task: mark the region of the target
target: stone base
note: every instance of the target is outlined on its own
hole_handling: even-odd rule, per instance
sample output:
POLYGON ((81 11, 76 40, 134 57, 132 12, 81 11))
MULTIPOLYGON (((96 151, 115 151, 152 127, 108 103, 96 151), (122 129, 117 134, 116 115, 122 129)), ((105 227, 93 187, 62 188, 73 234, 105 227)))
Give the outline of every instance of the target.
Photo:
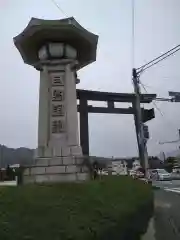
POLYGON ((60 157, 75 156, 82 156, 82 150, 81 146, 64 146, 62 147, 38 147, 35 151, 35 158, 43 158, 56 157, 60 157))
POLYGON ((90 177, 89 170, 84 164, 84 157, 76 157, 71 156, 67 157, 63 157, 43 158, 39 158, 35 159, 33 165, 29 166, 28 166, 24 169, 23 176, 23 184, 34 183, 57 182, 68 182, 81 181, 88 180, 90 177))

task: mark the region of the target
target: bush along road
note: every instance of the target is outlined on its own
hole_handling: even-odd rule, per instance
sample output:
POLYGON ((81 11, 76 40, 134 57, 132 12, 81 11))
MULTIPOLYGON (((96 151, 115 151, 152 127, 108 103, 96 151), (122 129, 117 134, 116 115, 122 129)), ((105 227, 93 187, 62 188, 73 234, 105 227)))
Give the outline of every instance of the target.
POLYGON ((58 239, 67 240, 104 240, 108 239, 119 240, 134 240, 139 239, 146 231, 149 221, 153 214, 153 194, 151 186, 141 181, 134 181, 131 177, 115 176, 111 176, 97 180, 93 180, 81 183, 68 183, 40 185, 33 185, 19 186, 15 188, 11 187, 0 187, 0 239, 12 240, 12 235, 14 240, 30 239, 37 240, 41 239, 46 240, 54 240, 58 239))

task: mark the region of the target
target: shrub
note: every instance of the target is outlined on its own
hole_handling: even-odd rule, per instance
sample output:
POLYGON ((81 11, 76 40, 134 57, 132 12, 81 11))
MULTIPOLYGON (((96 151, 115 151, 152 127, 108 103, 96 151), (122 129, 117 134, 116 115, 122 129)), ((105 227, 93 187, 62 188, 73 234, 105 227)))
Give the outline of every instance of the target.
POLYGON ((0 188, 0 239, 11 240, 13 235, 13 240, 29 239, 38 240, 54 240, 58 239, 63 240, 105 240, 110 239, 117 240, 134 240, 139 239, 140 235, 145 232, 150 218, 153 212, 153 194, 150 186, 140 181, 135 181, 129 177, 106 177, 100 180, 89 181, 82 183, 65 183, 49 185, 32 185, 13 187, 0 188))

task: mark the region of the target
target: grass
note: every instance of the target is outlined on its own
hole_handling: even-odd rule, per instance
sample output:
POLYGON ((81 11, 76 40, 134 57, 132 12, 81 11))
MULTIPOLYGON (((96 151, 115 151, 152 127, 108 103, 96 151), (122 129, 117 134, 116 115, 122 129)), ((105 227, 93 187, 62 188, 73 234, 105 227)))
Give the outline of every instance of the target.
POLYGON ((141 220, 148 223, 149 218, 152 213, 152 193, 150 186, 140 181, 135 181, 128 177, 107 177, 99 181, 92 181, 81 183, 67 183, 48 185, 31 185, 15 187, 0 187, 0 239, 5 240, 66 240, 115 239, 124 239, 128 232, 144 231, 143 226, 140 227, 141 220))

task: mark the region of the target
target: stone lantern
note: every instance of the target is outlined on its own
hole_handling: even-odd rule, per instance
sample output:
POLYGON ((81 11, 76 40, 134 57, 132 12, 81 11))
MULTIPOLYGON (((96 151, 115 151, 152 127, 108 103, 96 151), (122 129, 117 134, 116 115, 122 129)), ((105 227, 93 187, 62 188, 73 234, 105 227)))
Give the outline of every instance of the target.
POLYGON ((14 38, 14 42, 22 57, 25 63, 35 67, 40 73, 39 108, 38 139, 38 146, 35 152, 35 158, 31 166, 27 166, 24 172, 24 183, 39 182, 50 182, 71 181, 86 180, 89 176, 88 169, 82 165, 83 161, 82 150, 79 141, 78 121, 77 112, 76 85, 79 81, 77 77, 77 71, 96 60, 96 52, 98 36, 84 29, 73 17, 59 20, 47 20, 32 18, 23 32, 14 38))

